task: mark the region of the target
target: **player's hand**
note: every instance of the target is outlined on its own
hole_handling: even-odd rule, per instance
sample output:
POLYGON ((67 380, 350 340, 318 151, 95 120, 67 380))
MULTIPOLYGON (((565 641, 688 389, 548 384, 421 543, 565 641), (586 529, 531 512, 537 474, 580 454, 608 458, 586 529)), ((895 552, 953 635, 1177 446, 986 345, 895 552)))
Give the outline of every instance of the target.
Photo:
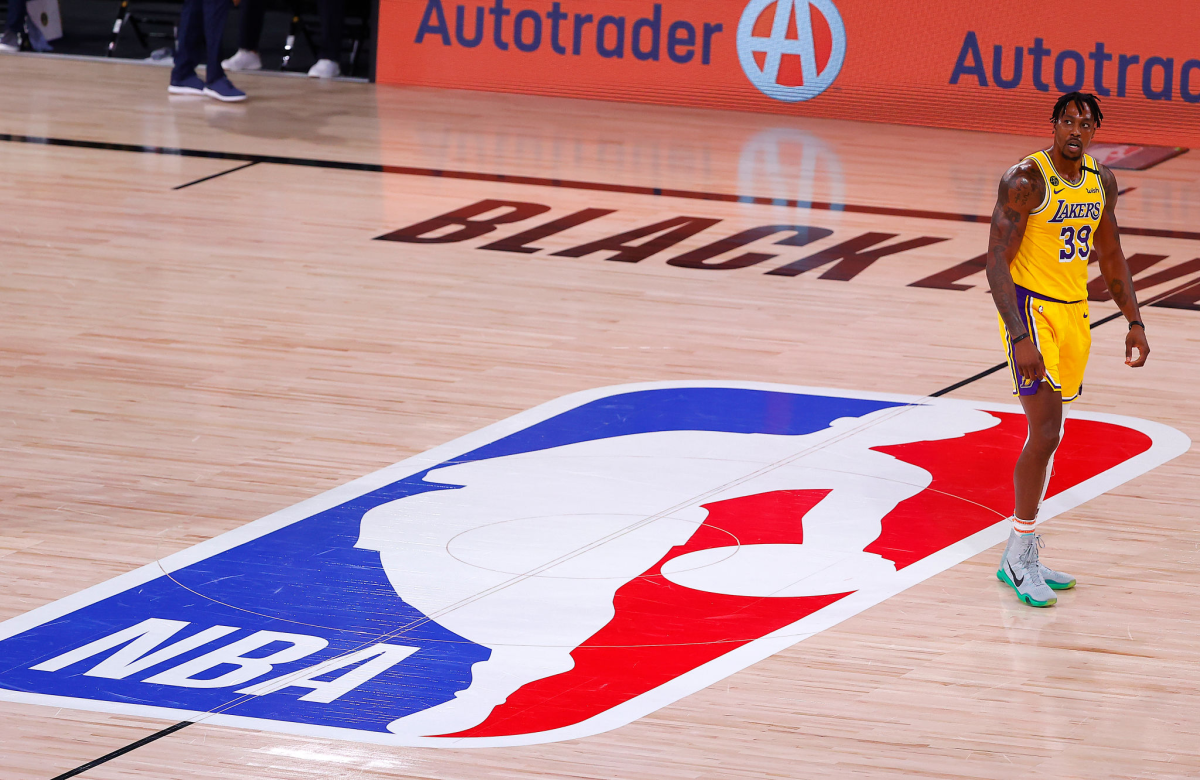
POLYGON ((1141 325, 1134 324, 1128 332, 1125 340, 1126 364, 1131 367, 1140 367, 1145 364, 1150 352, 1144 329, 1141 325), (1132 352, 1136 349, 1139 356, 1134 360, 1132 352))
POLYGON ((1027 381, 1035 384, 1045 378, 1046 370, 1041 354, 1030 338, 1025 338, 1013 346, 1013 358, 1021 377, 1027 381))

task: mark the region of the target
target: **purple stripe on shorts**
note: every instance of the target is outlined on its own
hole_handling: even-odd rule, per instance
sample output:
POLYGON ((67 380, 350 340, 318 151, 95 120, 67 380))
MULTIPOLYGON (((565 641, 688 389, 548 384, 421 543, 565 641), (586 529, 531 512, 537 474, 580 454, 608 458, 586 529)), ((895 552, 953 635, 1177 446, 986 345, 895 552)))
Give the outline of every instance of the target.
MULTIPOLYGON (((1033 326, 1028 313, 1029 308, 1028 304, 1032 292, 1018 285, 1014 285, 1016 290, 1018 307, 1022 322, 1025 326, 1031 340, 1035 339, 1033 326)), ((1013 366, 1014 374, 1018 381, 1018 395, 1023 396, 1029 396, 1036 395, 1041 382, 1031 382, 1025 379, 1020 375, 1019 370, 1015 364, 1015 353, 1014 351, 1013 366)))

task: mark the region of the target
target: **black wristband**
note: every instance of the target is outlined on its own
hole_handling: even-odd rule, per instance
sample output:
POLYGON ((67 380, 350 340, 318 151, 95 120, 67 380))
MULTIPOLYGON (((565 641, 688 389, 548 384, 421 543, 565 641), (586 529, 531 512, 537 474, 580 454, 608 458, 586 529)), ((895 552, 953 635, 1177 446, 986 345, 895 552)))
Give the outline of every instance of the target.
POLYGON ((1134 325, 1141 326, 1145 331, 1145 324, 1138 320, 1134 320, 1129 322, 1129 329, 1131 330, 1134 325))
POLYGON ((1025 339, 1029 338, 1029 333, 1027 332, 1020 335, 1015 338, 1011 339, 1011 345, 1015 346, 1018 343, 1025 339))

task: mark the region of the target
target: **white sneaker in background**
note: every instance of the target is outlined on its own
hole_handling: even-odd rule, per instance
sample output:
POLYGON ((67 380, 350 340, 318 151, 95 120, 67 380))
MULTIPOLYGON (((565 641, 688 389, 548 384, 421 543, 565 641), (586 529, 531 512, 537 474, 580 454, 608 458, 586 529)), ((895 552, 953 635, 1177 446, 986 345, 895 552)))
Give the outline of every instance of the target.
POLYGON ((163 47, 152 52, 150 56, 144 59, 145 62, 158 65, 171 66, 174 64, 173 57, 174 51, 172 47, 163 47))
POLYGON ((239 49, 233 56, 223 61, 222 64, 223 69, 236 72, 245 71, 256 71, 262 69, 262 64, 260 56, 257 52, 244 49, 239 49))
POLYGON ((320 59, 312 66, 308 72, 308 77, 329 79, 337 77, 341 75, 340 67, 338 63, 332 60, 326 59, 320 59))

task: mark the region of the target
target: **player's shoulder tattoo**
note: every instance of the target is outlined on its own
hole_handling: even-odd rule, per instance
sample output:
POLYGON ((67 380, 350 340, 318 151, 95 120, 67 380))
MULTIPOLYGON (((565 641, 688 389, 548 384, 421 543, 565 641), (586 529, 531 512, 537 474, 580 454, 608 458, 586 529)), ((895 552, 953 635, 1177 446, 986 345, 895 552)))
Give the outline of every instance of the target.
POLYGON ((1040 169, 1032 160, 1024 160, 1009 169, 1001 179, 999 195, 1000 204, 1015 211, 1027 213, 1040 205, 1045 195, 1045 184, 1040 169))

